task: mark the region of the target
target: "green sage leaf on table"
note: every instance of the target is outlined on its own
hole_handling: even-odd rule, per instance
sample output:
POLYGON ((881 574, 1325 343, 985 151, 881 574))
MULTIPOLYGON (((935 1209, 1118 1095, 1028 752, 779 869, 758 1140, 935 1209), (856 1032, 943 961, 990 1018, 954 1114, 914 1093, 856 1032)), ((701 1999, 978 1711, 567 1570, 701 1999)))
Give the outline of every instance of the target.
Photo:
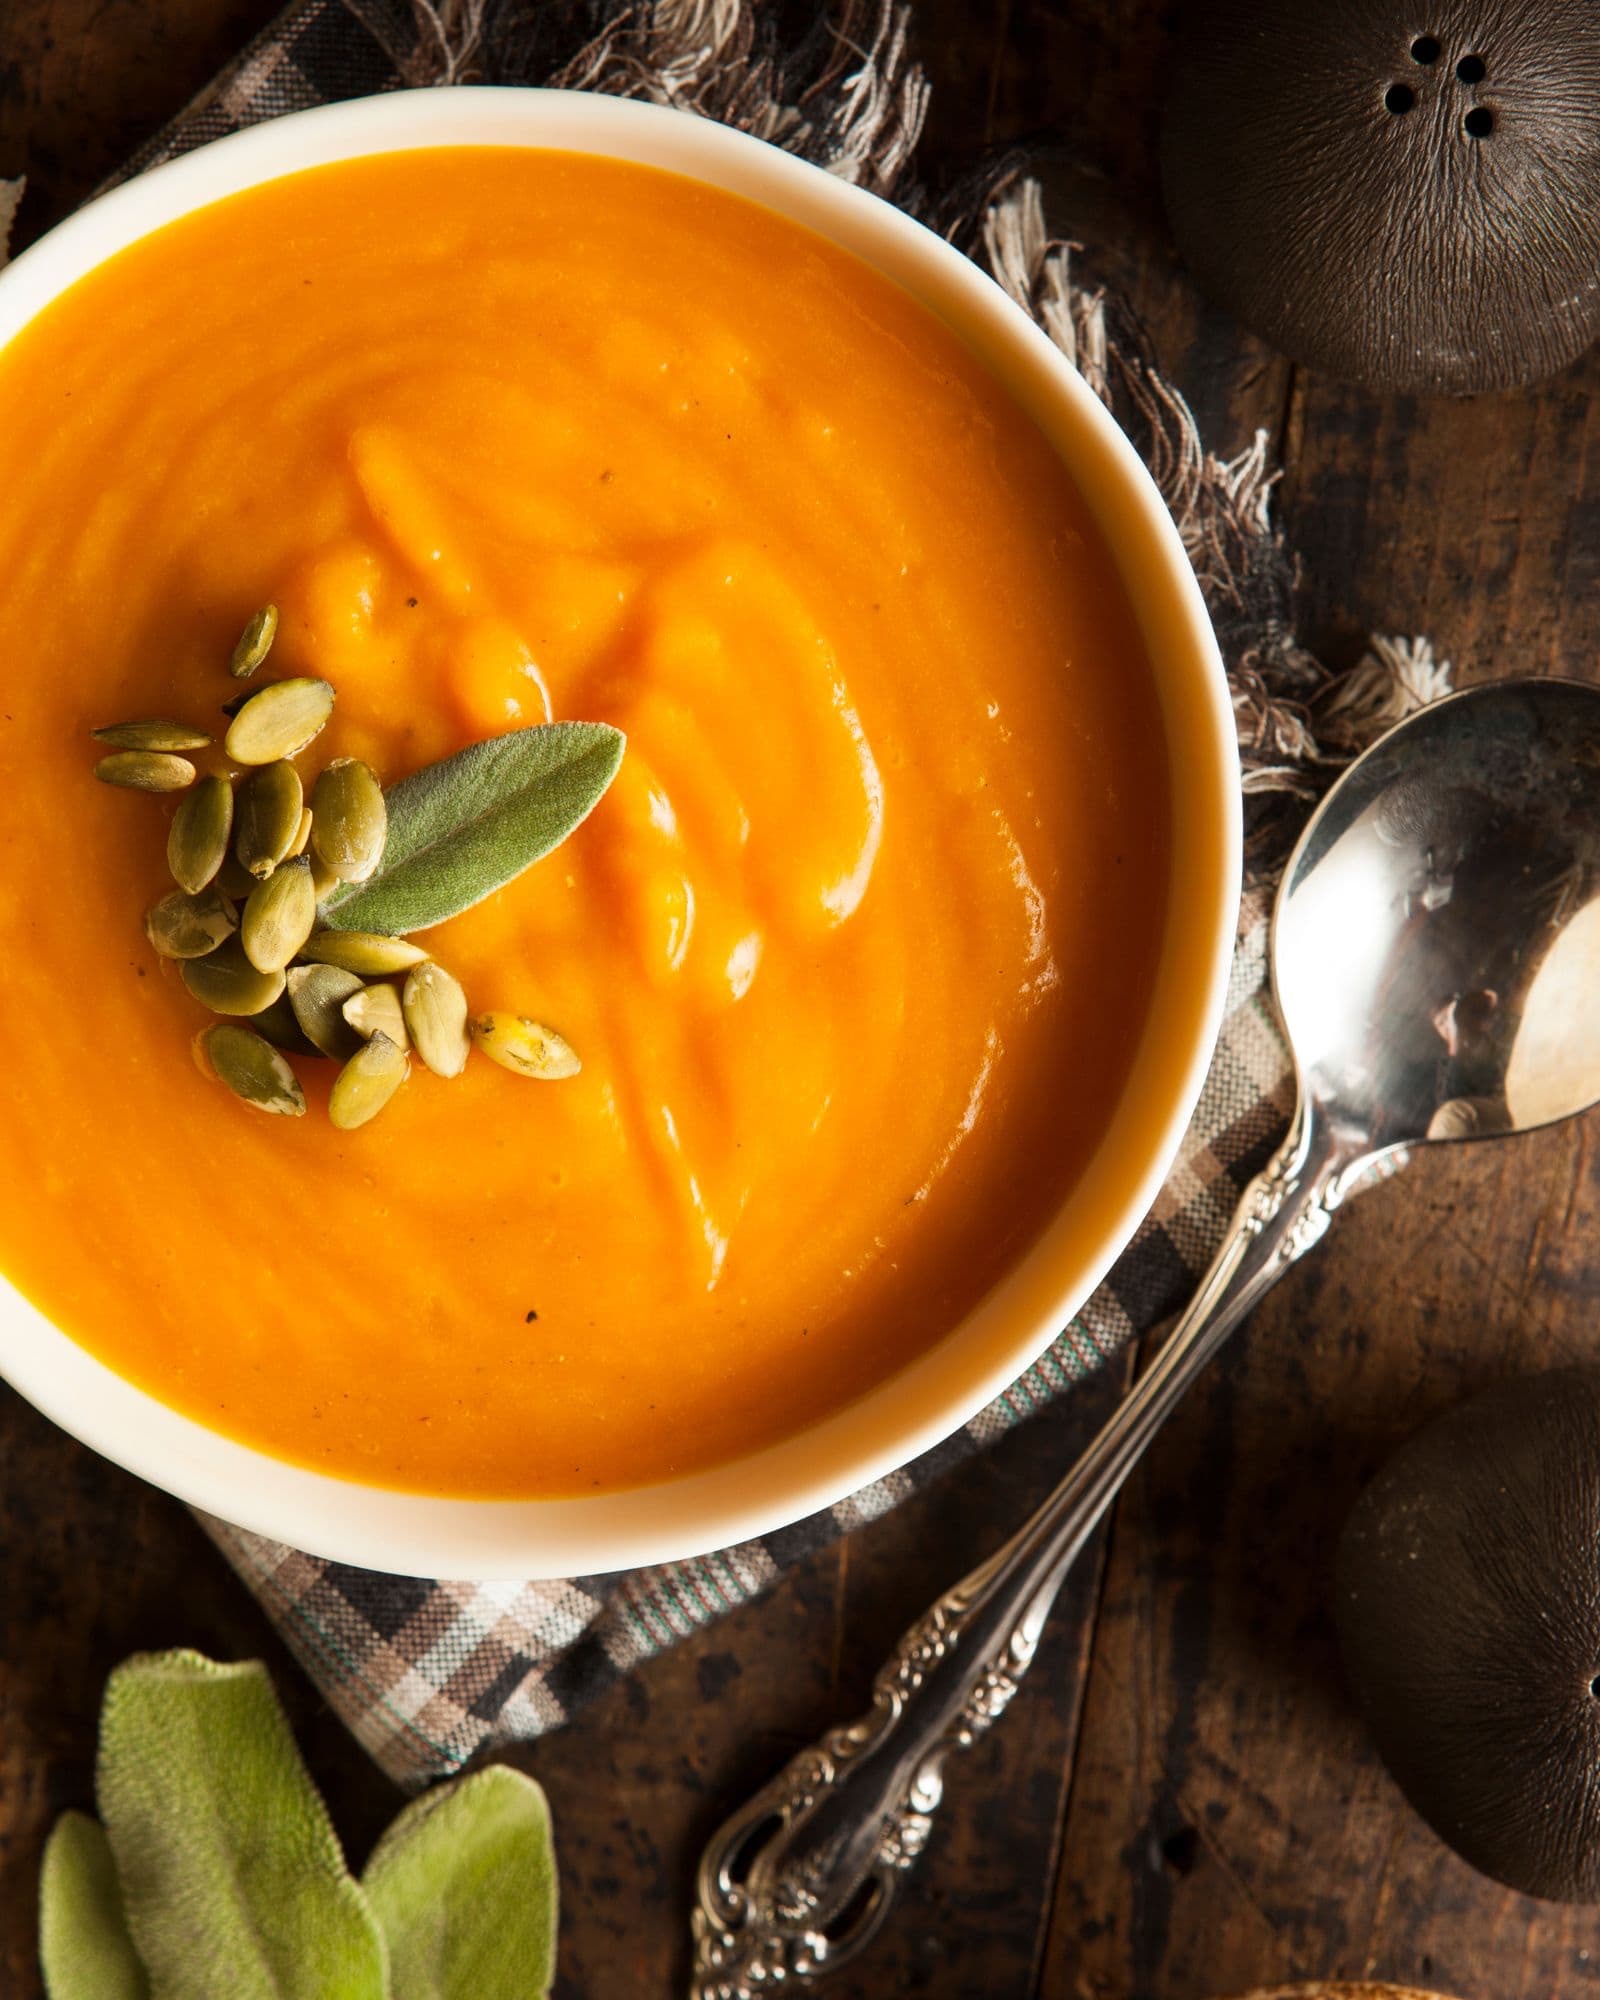
POLYGON ((364 1892, 350 1875, 324 1805, 304 1768, 264 1667, 257 1662, 221 1666, 190 1651, 132 1657, 111 1675, 102 1711, 96 1794, 121 1883, 129 1930, 159 2000, 388 2000, 385 1944, 364 1892))
POLYGON ((394 2000, 540 2000, 553 1978, 557 1910, 556 1875, 547 1802, 538 1783, 507 1766, 493 1766, 425 1794, 402 1811, 378 1843, 362 1879, 389 1945, 394 2000))
POLYGON ((40 1888, 40 1958, 48 2000, 149 2000, 150 1986, 130 1935, 111 1848, 101 1824, 85 1813, 68 1811, 59 1818, 45 1847, 40 1888))
POLYGON ((377 869, 361 883, 340 883, 322 900, 322 917, 330 927, 401 935, 439 924, 477 903, 547 854, 580 825, 605 793, 620 766, 626 738, 607 724, 557 721, 483 740, 399 782, 386 793, 388 837, 377 869))

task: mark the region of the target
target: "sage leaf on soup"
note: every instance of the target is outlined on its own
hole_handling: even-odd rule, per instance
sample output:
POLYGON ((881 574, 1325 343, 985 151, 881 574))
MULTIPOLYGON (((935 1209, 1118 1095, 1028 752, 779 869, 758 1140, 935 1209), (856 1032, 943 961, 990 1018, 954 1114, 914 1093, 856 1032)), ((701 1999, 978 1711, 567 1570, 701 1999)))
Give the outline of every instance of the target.
POLYGON ((44 1851, 39 1900, 40 1961, 49 2000, 149 2000, 149 1983, 130 1936, 113 1854, 102 1826, 87 1814, 69 1810, 58 1819, 44 1851))
POLYGON ((394 2000, 536 2000, 547 1993, 553 1975, 557 1912, 557 1882, 548 1808, 538 1783, 507 1766, 494 1766, 429 1792, 402 1811, 378 1843, 362 1879, 389 1946, 394 2000))
POLYGON ((368 880, 336 886, 322 902, 323 921, 332 928, 400 935, 438 925, 484 899, 547 854, 579 826, 606 792, 620 765, 626 738, 607 724, 560 721, 511 732, 478 743, 401 781, 387 792, 388 832, 380 863, 368 880))
POLYGON ((311 1783, 262 1664, 220 1665, 189 1651, 135 1656, 112 1673, 102 1709, 96 1792, 121 1884, 130 1935, 162 2000, 388 2000, 386 1952, 366 1895, 349 1873, 322 1800, 311 1783))

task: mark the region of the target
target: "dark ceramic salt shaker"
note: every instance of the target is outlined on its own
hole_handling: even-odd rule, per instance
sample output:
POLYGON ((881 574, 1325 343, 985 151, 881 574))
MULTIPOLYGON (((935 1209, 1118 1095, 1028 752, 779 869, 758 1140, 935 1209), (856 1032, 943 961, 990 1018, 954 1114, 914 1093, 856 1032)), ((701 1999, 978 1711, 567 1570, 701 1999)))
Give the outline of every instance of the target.
POLYGON ((1195 0, 1177 42, 1161 145, 1166 208, 1179 246, 1208 294, 1292 359, 1376 389, 1466 393, 1527 383, 1567 365, 1600 334, 1600 6, 1589 0, 1195 0))

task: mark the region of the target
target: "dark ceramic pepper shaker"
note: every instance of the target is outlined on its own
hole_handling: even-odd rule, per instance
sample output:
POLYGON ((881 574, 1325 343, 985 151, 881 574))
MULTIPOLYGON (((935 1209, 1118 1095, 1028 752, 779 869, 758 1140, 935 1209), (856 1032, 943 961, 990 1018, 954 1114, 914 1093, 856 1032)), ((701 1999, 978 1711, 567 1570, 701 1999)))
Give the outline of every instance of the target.
POLYGON ((1195 0, 1178 39, 1161 147, 1167 213, 1179 245, 1208 294, 1293 359, 1373 388, 1463 393, 1524 384, 1568 364, 1600 334, 1600 5, 1580 0, 1195 0))

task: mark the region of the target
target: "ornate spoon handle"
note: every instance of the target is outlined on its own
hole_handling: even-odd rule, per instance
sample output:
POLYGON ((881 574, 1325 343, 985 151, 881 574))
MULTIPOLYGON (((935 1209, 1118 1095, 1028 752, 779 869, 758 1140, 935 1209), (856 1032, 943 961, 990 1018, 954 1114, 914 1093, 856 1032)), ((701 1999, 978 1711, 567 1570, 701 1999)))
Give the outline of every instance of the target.
POLYGON ((965 1748, 1000 1716, 1032 1661, 1043 1625, 1068 1570, 1150 1440, 1223 1339, 1294 1260, 1315 1244, 1365 1160, 1340 1147, 1316 1114, 1302 1102, 1287 1140, 1239 1204, 1230 1234, 1190 1305, 1147 1370, 1081 1460, 1017 1535, 946 1593, 910 1628, 875 1679, 871 1709, 802 1752, 717 1831, 701 1860, 692 1923, 695 1946, 694 2000, 745 2000, 821 1976, 859 1951, 881 1924, 901 1878, 925 1847, 942 1794, 944 1761, 952 1748, 965 1748))

